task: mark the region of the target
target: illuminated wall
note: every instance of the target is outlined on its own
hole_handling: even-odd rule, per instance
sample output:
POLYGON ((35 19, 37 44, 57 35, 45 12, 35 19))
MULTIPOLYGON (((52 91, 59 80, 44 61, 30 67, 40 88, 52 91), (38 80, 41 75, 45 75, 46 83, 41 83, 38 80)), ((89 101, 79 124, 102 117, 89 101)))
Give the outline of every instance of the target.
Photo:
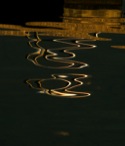
POLYGON ((117 17, 117 18, 121 17, 122 13, 122 0, 64 0, 64 12, 63 17, 64 15, 64 20, 68 17, 78 18, 93 17, 110 17, 108 18, 114 17, 112 18, 117 17))

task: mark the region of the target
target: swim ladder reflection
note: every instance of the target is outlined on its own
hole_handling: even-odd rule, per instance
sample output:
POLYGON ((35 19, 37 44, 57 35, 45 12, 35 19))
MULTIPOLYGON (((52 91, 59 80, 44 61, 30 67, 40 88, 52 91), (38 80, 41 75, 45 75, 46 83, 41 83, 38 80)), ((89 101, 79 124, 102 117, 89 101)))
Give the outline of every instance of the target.
POLYGON ((80 98, 87 97, 91 95, 89 92, 85 92, 76 90, 76 88, 84 85, 84 81, 83 83, 82 79, 88 78, 88 75, 84 74, 78 74, 72 73, 66 74, 67 73, 63 74, 53 74, 52 73, 51 78, 43 79, 30 79, 26 80, 26 83, 33 89, 35 89, 39 92, 37 93, 43 94, 47 94, 53 96, 63 97, 68 98, 80 98), (62 81, 66 84, 62 87, 56 88, 52 88, 54 89, 47 87, 49 88, 45 88, 44 86, 45 82, 47 82, 48 81, 62 81))
POLYGON ((80 69, 88 66, 88 64, 84 62, 73 60, 76 56, 76 54, 71 51, 77 50, 88 49, 92 49, 96 47, 97 46, 93 44, 89 44, 86 42, 94 41, 96 40, 84 39, 77 39, 79 40, 72 38, 66 38, 52 39, 52 42, 56 43, 57 46, 60 43, 64 45, 69 45, 69 47, 64 47, 54 48, 46 49, 39 43, 42 43, 42 39, 39 37, 41 36, 40 33, 36 32, 35 35, 32 33, 27 36, 29 40, 29 46, 35 50, 37 50, 36 51, 27 55, 27 59, 33 63, 35 65, 41 67, 60 69, 80 69), (44 62, 47 61, 47 63, 53 63, 53 65, 44 65, 43 62, 44 62))

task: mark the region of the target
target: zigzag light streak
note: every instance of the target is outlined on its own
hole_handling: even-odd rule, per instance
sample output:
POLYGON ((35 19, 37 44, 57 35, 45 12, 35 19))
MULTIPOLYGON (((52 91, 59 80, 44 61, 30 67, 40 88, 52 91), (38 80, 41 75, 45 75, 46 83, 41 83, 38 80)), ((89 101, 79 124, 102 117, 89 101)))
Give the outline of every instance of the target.
POLYGON ((71 73, 69 74, 51 74, 52 78, 42 79, 29 79, 25 82, 32 88, 38 90, 38 93, 43 94, 48 94, 48 95, 61 97, 68 98, 80 98, 87 97, 91 95, 89 92, 86 92, 76 91, 75 88, 82 86, 84 83, 80 80, 88 77, 88 75, 83 74, 79 74, 71 73), (60 80, 58 81, 62 81, 67 84, 63 87, 50 89, 42 87, 44 86, 44 82, 48 81, 52 81, 50 80, 55 81, 56 79, 56 81, 60 80), (36 87, 32 84, 36 83, 37 85, 37 87, 36 87), (75 85, 72 84, 76 83, 75 84, 75 85))
POLYGON ((72 60, 70 59, 75 58, 76 54, 70 51, 84 49, 92 49, 96 47, 96 45, 88 44, 87 45, 86 41, 93 41, 95 40, 83 39, 78 39, 78 40, 73 38, 57 39, 53 39, 53 42, 60 43, 67 45, 70 45, 70 47, 63 47, 51 49, 46 49, 42 47, 41 48, 40 42, 42 42, 42 39, 41 41, 40 37, 39 33, 36 32, 36 34, 35 38, 33 38, 30 36, 28 36, 29 42, 30 47, 36 50, 36 51, 27 55, 27 59, 35 64, 36 66, 57 69, 78 69, 83 68, 88 66, 88 64, 83 62, 72 60), (44 65, 39 63, 38 59, 43 59, 43 56, 46 60, 47 61, 54 62, 60 64, 56 67, 52 66, 46 66, 44 65), (68 57, 62 57, 57 53, 55 53, 60 51, 63 52, 63 53, 68 55, 68 57), (70 40, 73 40, 73 42, 66 42, 70 40))

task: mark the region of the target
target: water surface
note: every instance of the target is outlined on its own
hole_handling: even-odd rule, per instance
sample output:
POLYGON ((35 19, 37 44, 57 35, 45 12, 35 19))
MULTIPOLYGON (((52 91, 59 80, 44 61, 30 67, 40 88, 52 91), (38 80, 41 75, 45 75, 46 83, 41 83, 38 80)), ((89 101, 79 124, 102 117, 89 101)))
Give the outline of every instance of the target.
POLYGON ((0 27, 0 41, 1 57, 0 55, 1 73, 0 114, 1 114, 0 123, 1 127, 0 138, 0 142, 1 146, 39 146, 43 145, 48 146, 70 146, 72 145, 87 146, 91 145, 96 146, 105 146, 124 145, 124 134, 125 128, 124 124, 125 120, 125 108, 124 104, 125 100, 125 89, 124 91, 125 83, 125 32, 124 19, 122 18, 115 19, 107 18, 95 18, 78 20, 70 18, 70 22, 27 22, 25 26, 1 24, 0 27), (80 22, 82 23, 76 23, 76 21, 80 22))

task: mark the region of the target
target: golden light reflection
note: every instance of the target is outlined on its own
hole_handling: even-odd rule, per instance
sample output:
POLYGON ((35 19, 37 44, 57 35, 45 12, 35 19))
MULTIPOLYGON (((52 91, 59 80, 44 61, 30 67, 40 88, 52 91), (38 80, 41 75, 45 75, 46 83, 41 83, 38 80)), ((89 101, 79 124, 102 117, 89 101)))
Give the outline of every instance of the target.
POLYGON ((61 39, 53 39, 52 41, 58 45, 58 43, 65 44, 71 47, 61 47, 49 49, 43 48, 40 44, 41 41, 42 43, 41 33, 37 33, 33 34, 29 34, 28 36, 29 42, 30 47, 34 49, 36 51, 32 53, 30 53, 27 55, 27 59, 33 63, 35 65, 41 67, 51 68, 62 69, 80 69, 88 66, 88 64, 80 61, 71 60, 76 57, 76 54, 72 52, 73 50, 92 49, 96 47, 96 45, 86 43, 89 41, 95 41, 93 40, 83 39, 79 40, 73 39, 72 38, 66 39, 67 38, 61 39), (47 65, 44 65, 42 60, 46 60, 47 61, 47 65), (54 64, 50 66, 48 63, 49 63, 53 62, 54 64), (56 66, 53 65, 55 64, 56 66), (60 53, 61 51, 61 55, 60 53))
POLYGON ((88 17, 101 17, 101 16, 105 17, 109 17, 113 18, 114 17, 116 18, 121 17, 122 10, 121 10, 123 3, 123 1, 121 0, 92 0, 94 1, 90 0, 64 0, 64 16, 71 17, 78 17, 76 18, 81 17, 81 18, 88 17))
MULTIPOLYGON (((103 38, 98 34, 102 33, 125 34, 125 18, 120 17, 121 14, 119 10, 117 11, 108 11, 100 10, 96 11, 88 10, 69 10, 64 8, 63 22, 27 22, 24 26, 18 25, 4 24, 0 24, 0 36, 17 36, 24 37, 28 38, 28 43, 31 48, 31 52, 27 55, 27 59, 35 65, 39 67, 43 67, 55 69, 81 69, 89 66, 89 64, 81 61, 73 60, 78 55, 72 51, 87 49, 93 49, 97 46, 86 42, 93 42, 98 40, 101 41, 111 41, 111 38, 103 38), (68 47, 49 48, 43 47, 42 43, 43 43, 42 37, 46 36, 50 36, 55 38, 50 41, 58 45, 59 43, 66 46, 68 47)), ((33 89, 35 89, 41 94, 46 94, 52 96, 67 98, 82 98, 90 96, 92 94, 87 91, 84 92, 84 83, 82 79, 88 78, 88 75, 71 73, 65 74, 51 74, 51 78, 41 79, 29 79, 25 82, 33 89), (64 87, 56 88, 52 88, 48 86, 48 88, 44 87, 44 84, 49 81, 61 81, 65 83, 64 87), (78 88, 82 88, 82 91, 77 90, 78 88)), ((110 47, 120 49, 125 49, 125 45, 113 46, 110 47)), ((62 131, 57 134, 64 136, 69 134, 62 131)), ((85 85, 89 86, 92 82, 89 82, 85 85)))
POLYGON ((118 33, 125 34, 125 25, 124 27, 125 19, 123 18, 109 18, 103 17, 91 18, 80 18, 68 17, 62 22, 28 22, 24 25, 26 26, 14 25, 4 24, 0 24, 0 35, 5 36, 28 36, 30 32, 31 33, 34 32, 38 32, 41 34, 39 35, 48 36, 67 37, 81 39, 90 39, 103 40, 107 40, 109 39, 99 37, 97 38, 88 34, 93 33, 98 33, 96 32, 106 33, 118 33))
POLYGON ((111 46, 112 48, 119 49, 125 49, 125 45, 121 46, 117 45, 119 46, 111 46))
POLYGON ((79 87, 84 85, 83 81, 80 80, 87 78, 88 78, 88 75, 84 74, 80 74, 70 73, 68 74, 51 74, 52 78, 42 79, 30 79, 26 80, 26 83, 33 89, 39 90, 38 91, 38 93, 42 94, 46 94, 48 95, 61 97, 68 98, 82 98, 87 97, 91 95, 89 92, 78 91, 74 90, 79 87), (64 87, 50 89, 49 87, 47 88, 44 87, 44 83, 48 81, 62 81, 67 85, 63 86, 64 87))
POLYGON ((80 18, 89 17, 103 17, 112 18, 121 17, 121 10, 111 10, 99 9, 95 10, 97 9, 93 10, 89 10, 81 9, 68 8, 64 8, 64 16, 66 20, 66 17, 72 17, 73 16, 74 18, 78 18, 82 17, 80 18))

